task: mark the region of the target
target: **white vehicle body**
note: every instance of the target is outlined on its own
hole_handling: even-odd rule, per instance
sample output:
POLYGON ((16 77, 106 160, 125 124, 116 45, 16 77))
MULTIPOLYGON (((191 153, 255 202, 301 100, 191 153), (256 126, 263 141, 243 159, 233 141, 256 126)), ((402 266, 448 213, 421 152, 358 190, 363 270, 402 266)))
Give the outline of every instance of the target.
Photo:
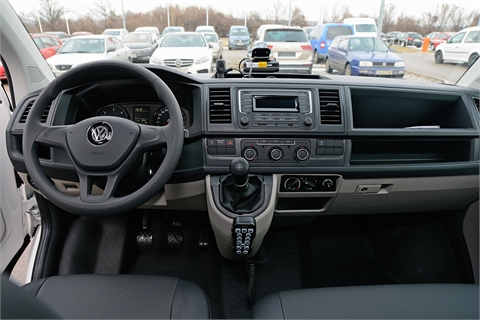
POLYGON ((150 63, 159 65, 172 67, 179 71, 186 73, 210 73, 212 70, 213 55, 211 49, 212 47, 201 33, 195 32, 173 32, 163 36, 159 45, 153 54, 150 59, 150 63))
POLYGON ((374 37, 377 36, 377 26, 375 20, 372 18, 347 18, 342 22, 345 24, 353 25, 355 34, 365 35, 374 37))
POLYGON ((435 53, 435 61, 438 63, 442 63, 443 61, 467 63, 471 66, 480 54, 480 26, 477 26, 464 29, 460 31, 455 35, 451 37, 447 42, 439 44, 436 48, 435 53))
POLYGON ((131 49, 123 44, 120 40, 114 36, 98 35, 71 37, 58 52, 59 53, 46 60, 55 74, 57 76, 70 69, 83 63, 101 60, 110 60, 131 61, 131 49), (90 46, 94 43, 99 43, 103 41, 103 47, 91 48, 90 46), (86 48, 77 49, 76 45, 82 45, 86 48))

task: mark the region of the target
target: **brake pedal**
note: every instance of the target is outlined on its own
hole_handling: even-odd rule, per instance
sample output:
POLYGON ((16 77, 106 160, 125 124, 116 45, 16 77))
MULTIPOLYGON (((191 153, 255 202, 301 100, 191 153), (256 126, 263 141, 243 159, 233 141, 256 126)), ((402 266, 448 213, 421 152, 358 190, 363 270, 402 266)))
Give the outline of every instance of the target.
POLYGON ((148 215, 145 211, 143 214, 142 221, 142 229, 139 230, 136 240, 138 248, 143 251, 150 249, 152 245, 153 239, 153 232, 152 230, 147 228, 148 219, 148 215))
POLYGON ((181 223, 180 222, 175 220, 175 217, 171 218, 173 219, 171 226, 168 230, 167 235, 167 243, 169 248, 173 251, 174 251, 178 250, 181 246, 184 240, 183 231, 181 227, 181 223))

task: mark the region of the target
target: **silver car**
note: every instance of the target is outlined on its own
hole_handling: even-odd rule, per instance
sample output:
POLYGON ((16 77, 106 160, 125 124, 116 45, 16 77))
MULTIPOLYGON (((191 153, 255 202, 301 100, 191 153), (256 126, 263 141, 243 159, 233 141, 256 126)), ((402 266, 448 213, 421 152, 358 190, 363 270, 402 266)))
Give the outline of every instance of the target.
POLYGON ((212 50, 213 58, 214 60, 221 59, 222 59, 223 53, 223 43, 218 36, 218 34, 213 32, 209 32, 207 33, 203 33, 209 44, 211 44, 213 48, 210 50, 212 50))

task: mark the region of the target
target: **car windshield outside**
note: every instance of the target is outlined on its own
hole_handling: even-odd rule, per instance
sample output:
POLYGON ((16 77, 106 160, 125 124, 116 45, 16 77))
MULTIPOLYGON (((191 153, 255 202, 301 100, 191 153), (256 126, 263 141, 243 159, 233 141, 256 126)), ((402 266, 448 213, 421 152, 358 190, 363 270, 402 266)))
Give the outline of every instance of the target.
POLYGON ((389 49, 385 42, 379 38, 369 37, 360 37, 356 38, 350 38, 349 43, 350 52, 351 51, 373 51, 384 52, 389 51, 389 49))
POLYGON ((105 44, 103 39, 84 39, 86 38, 78 39, 72 38, 67 41, 58 52, 57 54, 61 54, 84 53, 103 53, 105 50, 105 44))
POLYGON ((256 1, 201 0, 160 1, 106 0, 0 0, 0 218, 1 318, 6 319, 387 319, 480 319, 480 4, 479 0, 367 1, 260 0, 256 1), (59 46, 46 46, 42 38, 46 32, 64 36, 59 46), (41 48, 51 50, 48 59, 41 48))
POLYGON ((171 33, 173 34, 168 34, 164 37, 159 46, 163 48, 176 47, 206 47, 205 37, 199 34, 188 34, 188 35, 180 33, 171 33))

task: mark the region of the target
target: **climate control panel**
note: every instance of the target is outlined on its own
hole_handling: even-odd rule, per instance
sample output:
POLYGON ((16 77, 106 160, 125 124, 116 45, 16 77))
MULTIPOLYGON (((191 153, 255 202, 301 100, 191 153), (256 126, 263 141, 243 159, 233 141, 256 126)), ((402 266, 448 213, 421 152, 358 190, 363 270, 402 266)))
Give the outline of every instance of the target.
POLYGON ((286 175, 281 177, 280 192, 336 192, 336 183, 338 176, 314 176, 306 175, 308 176, 300 175, 286 175))
POLYGON ((300 163, 307 162, 310 157, 310 141, 278 139, 246 139, 242 141, 242 149, 241 156, 251 162, 265 162, 270 163, 274 162, 291 163, 300 163))

